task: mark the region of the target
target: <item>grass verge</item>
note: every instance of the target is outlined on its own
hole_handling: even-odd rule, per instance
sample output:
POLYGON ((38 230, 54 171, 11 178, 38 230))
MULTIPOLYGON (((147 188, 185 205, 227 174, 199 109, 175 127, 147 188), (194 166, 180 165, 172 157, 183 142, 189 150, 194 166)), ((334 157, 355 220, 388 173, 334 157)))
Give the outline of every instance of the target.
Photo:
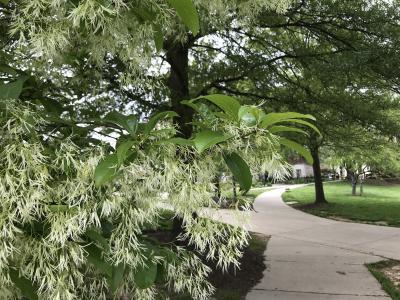
POLYGON ((367 264, 367 268, 381 284, 383 289, 390 295, 393 300, 400 300, 400 285, 399 281, 400 263, 399 261, 389 260, 378 262, 377 263, 367 264), (396 275, 397 272, 397 277, 396 275))
POLYGON ((246 206, 250 206, 251 208, 254 203, 256 197, 265 192, 272 190, 274 188, 268 187, 264 187, 266 188, 252 188, 247 194, 243 195, 242 196, 238 190, 237 195, 237 199, 235 203, 232 198, 232 192, 230 191, 224 193, 224 197, 226 197, 226 199, 230 204, 229 208, 233 209, 237 207, 246 206))
POLYGON ((351 196, 351 185, 344 182, 326 183, 324 185, 326 198, 328 202, 327 204, 317 205, 314 204, 315 194, 313 185, 288 191, 282 195, 285 202, 289 202, 293 207, 318 216, 336 219, 343 221, 353 221, 382 225, 400 227, 400 185, 395 184, 377 185, 373 185, 369 184, 365 185, 363 196, 351 196))

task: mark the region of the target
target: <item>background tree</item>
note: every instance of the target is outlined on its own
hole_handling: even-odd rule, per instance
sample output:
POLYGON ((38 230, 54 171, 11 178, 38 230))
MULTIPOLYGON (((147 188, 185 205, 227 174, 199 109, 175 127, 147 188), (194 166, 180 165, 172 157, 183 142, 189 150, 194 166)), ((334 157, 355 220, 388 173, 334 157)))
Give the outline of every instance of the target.
POLYGON ((398 101, 392 92, 397 89, 398 77, 391 64, 390 54, 397 52, 399 27, 397 21, 399 17, 398 3, 379 1, 359 1, 356 5, 351 1, 302 1, 292 5, 284 15, 266 12, 256 26, 249 28, 234 28, 221 35, 221 47, 208 46, 199 56, 197 65, 199 69, 195 77, 200 83, 203 79, 202 74, 210 74, 210 79, 202 91, 223 91, 231 93, 249 101, 260 103, 264 101, 266 109, 281 110, 290 110, 313 113, 316 117, 324 139, 312 135, 308 141, 314 157, 314 168, 316 176, 316 203, 325 203, 319 160, 319 149, 326 143, 331 144, 341 140, 336 128, 353 124, 380 131, 384 135, 398 126, 397 120, 391 112, 398 110, 398 101), (207 57, 208 53, 213 53, 214 63, 201 64, 202 57, 207 57))
POLYGON ((363 195, 363 184, 367 176, 381 176, 386 174, 398 177, 400 169, 398 151, 399 147, 398 143, 394 141, 388 136, 384 136, 379 132, 374 131, 370 129, 368 130, 359 126, 353 126, 352 128, 346 127, 341 128, 340 140, 331 145, 327 144, 322 150, 325 162, 330 164, 335 168, 344 168, 347 173, 347 178, 350 182, 352 186, 352 195, 357 195, 357 185, 360 184, 360 195, 363 195))

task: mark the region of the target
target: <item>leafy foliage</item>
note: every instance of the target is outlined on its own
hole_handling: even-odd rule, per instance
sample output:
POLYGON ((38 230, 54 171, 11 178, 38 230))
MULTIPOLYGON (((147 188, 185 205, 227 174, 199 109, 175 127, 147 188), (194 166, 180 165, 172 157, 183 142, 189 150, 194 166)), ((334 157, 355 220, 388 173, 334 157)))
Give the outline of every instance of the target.
MULTIPOLYGON (((208 121, 199 122, 190 140, 179 138, 171 120, 177 114, 170 112, 157 113, 146 122, 139 123, 136 117, 113 112, 98 121, 99 126, 106 126, 111 134, 120 134, 115 149, 103 146, 79 147, 70 140, 41 133, 54 119, 33 106, 28 108, 10 99, 2 103, 1 117, 2 143, 0 172, 5 180, 0 181, 0 193, 3 231, 0 268, 7 271, 11 263, 23 274, 23 278, 9 274, 0 276, 1 293, 5 295, 23 295, 33 298, 53 299, 59 295, 67 300, 78 296, 84 299, 118 297, 128 293, 136 298, 154 299, 157 283, 160 279, 174 292, 188 292, 194 299, 208 299, 213 290, 206 279, 209 270, 194 253, 175 246, 166 246, 146 236, 147 226, 157 227, 161 210, 168 204, 184 220, 185 232, 181 237, 224 269, 233 264, 237 266, 241 247, 245 246, 247 234, 242 228, 224 225, 209 219, 196 218, 192 215, 204 206, 215 207, 216 203, 212 200, 213 190, 210 181, 219 171, 214 160, 223 155, 227 167, 237 179, 244 193, 250 189, 252 180, 251 171, 256 151, 267 148, 275 164, 282 164, 278 155, 280 138, 259 125, 239 121, 239 111, 247 110, 239 104, 236 116, 227 114, 238 102, 234 99, 220 94, 194 101, 195 106, 208 105, 207 111, 213 115, 213 130, 207 129, 208 121), (160 193, 168 193, 168 199, 160 198, 160 193), (13 285, 7 280, 7 276, 14 276, 13 285), (14 252, 18 243, 20 252, 14 252), (33 184, 36 192, 29 187, 33 184), (69 282, 77 282, 70 287, 69 282)), ((56 118, 57 122, 67 122, 56 118)), ((200 109, 198 119, 202 118, 200 109)))
POLYGON ((232 173, 235 179, 239 182, 241 190, 245 192, 249 191, 252 185, 252 176, 249 168, 246 163, 238 154, 234 153, 228 153, 230 154, 225 154, 223 155, 224 159, 232 173))
POLYGON ((194 35, 198 34, 200 29, 199 26, 199 18, 196 7, 195 6, 191 0, 168 0, 169 4, 174 8, 184 24, 191 30, 194 35))
POLYGON ((27 78, 21 77, 23 78, 18 78, 16 81, 8 83, 0 83, 0 100, 13 99, 18 99, 22 91, 23 85, 26 79, 27 78))
POLYGON ((24 296, 25 297, 30 300, 37 300, 38 298, 36 289, 28 279, 21 277, 20 276, 16 270, 10 269, 9 271, 9 275, 12 281, 18 288, 24 296))

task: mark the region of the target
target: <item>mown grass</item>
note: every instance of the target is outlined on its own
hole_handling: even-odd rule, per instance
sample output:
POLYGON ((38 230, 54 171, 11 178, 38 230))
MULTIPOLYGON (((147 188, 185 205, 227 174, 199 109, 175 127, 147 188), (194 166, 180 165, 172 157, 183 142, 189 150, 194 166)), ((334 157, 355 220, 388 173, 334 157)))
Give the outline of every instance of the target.
POLYGON ((231 203, 231 208, 232 208, 248 205, 252 206, 254 202, 256 197, 265 192, 274 189, 270 187, 266 187, 264 188, 254 188, 249 191, 244 195, 242 195, 238 189, 237 194, 237 201, 233 203, 233 191, 229 190, 224 190, 223 195, 227 200, 227 201, 231 203))
POLYGON ((342 218, 350 220, 370 223, 400 227, 400 185, 373 185, 369 184, 365 185, 363 196, 351 196, 351 185, 346 182, 336 182, 334 183, 325 183, 324 186, 326 198, 329 203, 321 205, 313 205, 315 197, 314 186, 312 185, 286 192, 283 196, 284 202, 297 202, 293 206, 309 213, 323 217, 331 217, 342 218))
POLYGON ((400 287, 394 285, 392 281, 387 277, 383 271, 383 269, 397 265, 399 265, 400 263, 399 261, 395 261, 389 260, 370 264, 367 264, 367 268, 375 277, 380 283, 381 284, 383 289, 390 295, 393 300, 400 300, 400 287))

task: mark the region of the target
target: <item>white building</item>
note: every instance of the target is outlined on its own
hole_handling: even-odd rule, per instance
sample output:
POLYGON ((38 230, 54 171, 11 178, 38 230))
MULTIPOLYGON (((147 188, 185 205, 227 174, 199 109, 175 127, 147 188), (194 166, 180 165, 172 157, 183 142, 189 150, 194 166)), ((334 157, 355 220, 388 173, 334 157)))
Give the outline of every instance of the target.
POLYGON ((308 164, 303 160, 299 160, 292 163, 292 177, 295 178, 301 178, 314 176, 312 166, 308 164))

